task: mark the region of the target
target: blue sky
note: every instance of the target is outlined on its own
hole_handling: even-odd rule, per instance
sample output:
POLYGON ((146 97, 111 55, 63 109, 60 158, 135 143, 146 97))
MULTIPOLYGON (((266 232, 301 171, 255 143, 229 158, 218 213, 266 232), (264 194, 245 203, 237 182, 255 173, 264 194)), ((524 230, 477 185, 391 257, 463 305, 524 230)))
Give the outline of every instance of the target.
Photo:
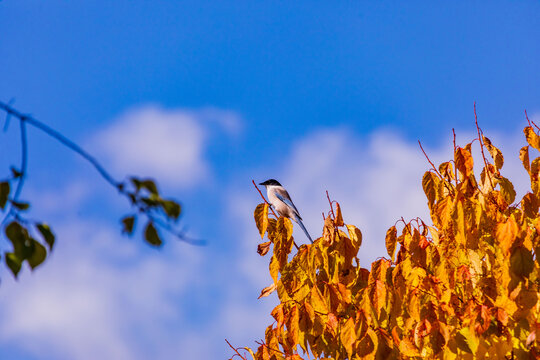
MULTIPOLYGON (((312 2, 89 1, 0 1, 0 100, 15 99, 15 107, 42 120, 93 152, 119 180, 127 174, 155 175, 165 191, 184 202, 184 222, 193 234, 209 240, 209 245, 198 249, 171 240, 160 250, 150 249, 139 240, 119 237, 117 218, 130 210, 86 163, 37 131, 30 132, 30 173, 23 197, 33 200, 33 215, 50 221, 58 233, 58 247, 50 260, 32 275, 26 268, 19 282, 14 283, 5 269, 0 271, 0 357, 12 359, 115 359, 226 358, 231 355, 223 338, 243 347, 262 337, 275 297, 256 301, 260 289, 268 285, 267 260, 256 255, 257 234, 251 214, 259 199, 250 182, 276 177, 289 188, 312 234, 320 233, 327 189, 343 206, 346 219, 364 231, 363 266, 384 253, 383 234, 399 217, 427 216, 419 179, 427 167, 415 141, 420 138, 436 161, 448 158, 452 127, 457 129, 458 139, 469 140, 474 132, 473 101, 477 102, 480 124, 503 149, 508 149, 506 170, 522 185, 521 170, 512 160, 522 142, 519 133, 524 124, 524 108, 534 118, 540 118, 540 4, 536 1, 473 1, 442 4, 430 1, 312 2)), ((13 125, 2 137, 0 164, 17 163, 19 149, 11 139, 16 129, 13 125)))

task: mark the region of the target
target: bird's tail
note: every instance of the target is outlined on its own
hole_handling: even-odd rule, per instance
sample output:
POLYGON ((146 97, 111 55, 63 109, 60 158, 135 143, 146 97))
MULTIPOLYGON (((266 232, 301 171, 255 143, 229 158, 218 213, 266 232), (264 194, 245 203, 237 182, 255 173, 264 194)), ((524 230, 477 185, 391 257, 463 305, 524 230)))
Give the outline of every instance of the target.
POLYGON ((310 235, 307 230, 303 224, 301 220, 298 216, 295 216, 295 219, 296 221, 300 226, 309 240, 313 245, 313 241, 310 235))

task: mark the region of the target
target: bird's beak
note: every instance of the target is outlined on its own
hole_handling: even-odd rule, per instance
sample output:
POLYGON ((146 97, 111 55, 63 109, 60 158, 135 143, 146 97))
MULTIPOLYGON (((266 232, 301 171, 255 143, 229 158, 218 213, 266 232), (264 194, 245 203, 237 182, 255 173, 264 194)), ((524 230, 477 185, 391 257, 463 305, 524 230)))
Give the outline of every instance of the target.
POLYGON ((259 185, 264 185, 264 183, 259 183, 259 185))

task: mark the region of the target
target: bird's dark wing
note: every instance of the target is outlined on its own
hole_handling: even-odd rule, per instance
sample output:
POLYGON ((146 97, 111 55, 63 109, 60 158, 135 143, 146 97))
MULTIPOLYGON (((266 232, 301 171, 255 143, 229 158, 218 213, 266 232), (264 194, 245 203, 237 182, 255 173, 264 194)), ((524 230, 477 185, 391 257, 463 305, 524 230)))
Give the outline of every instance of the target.
POLYGON ((297 216, 301 219, 301 218, 297 209, 291 199, 288 193, 285 189, 281 188, 282 189, 277 188, 279 189, 276 189, 275 193, 279 200, 283 201, 286 204, 294 210, 297 216))

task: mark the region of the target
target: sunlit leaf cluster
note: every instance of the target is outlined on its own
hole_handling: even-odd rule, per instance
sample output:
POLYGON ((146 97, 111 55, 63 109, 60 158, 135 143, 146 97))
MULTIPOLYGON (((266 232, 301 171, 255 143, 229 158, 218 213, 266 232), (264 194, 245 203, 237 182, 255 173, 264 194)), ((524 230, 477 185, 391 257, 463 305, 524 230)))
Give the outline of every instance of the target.
POLYGON ((518 201, 512 183, 500 173, 505 161, 501 152, 480 130, 474 146, 481 146, 480 175, 475 176, 471 142, 463 147, 454 146, 453 159, 427 171, 421 180, 431 217, 429 224, 418 218, 408 222, 401 220, 387 230, 385 241, 389 258, 380 258, 371 264, 371 269, 362 268, 359 263, 362 234, 355 226, 344 224, 339 204, 335 203, 325 221, 322 236, 312 244, 303 245, 294 253, 292 225, 288 219, 269 217, 267 204, 259 204, 255 211, 255 221, 261 237, 268 240, 259 245, 258 253, 270 256, 269 269, 272 283, 261 292, 261 298, 276 291, 280 302, 271 312, 274 322, 268 326, 256 352, 250 350, 243 356, 238 350, 234 356, 264 360, 297 359, 474 359, 479 358, 512 359, 535 359, 540 357, 540 345, 537 339, 540 334, 540 215, 540 156, 530 162, 530 153, 540 151, 540 138, 532 126, 524 129, 527 145, 521 149, 519 157, 530 178, 531 189, 518 201))

